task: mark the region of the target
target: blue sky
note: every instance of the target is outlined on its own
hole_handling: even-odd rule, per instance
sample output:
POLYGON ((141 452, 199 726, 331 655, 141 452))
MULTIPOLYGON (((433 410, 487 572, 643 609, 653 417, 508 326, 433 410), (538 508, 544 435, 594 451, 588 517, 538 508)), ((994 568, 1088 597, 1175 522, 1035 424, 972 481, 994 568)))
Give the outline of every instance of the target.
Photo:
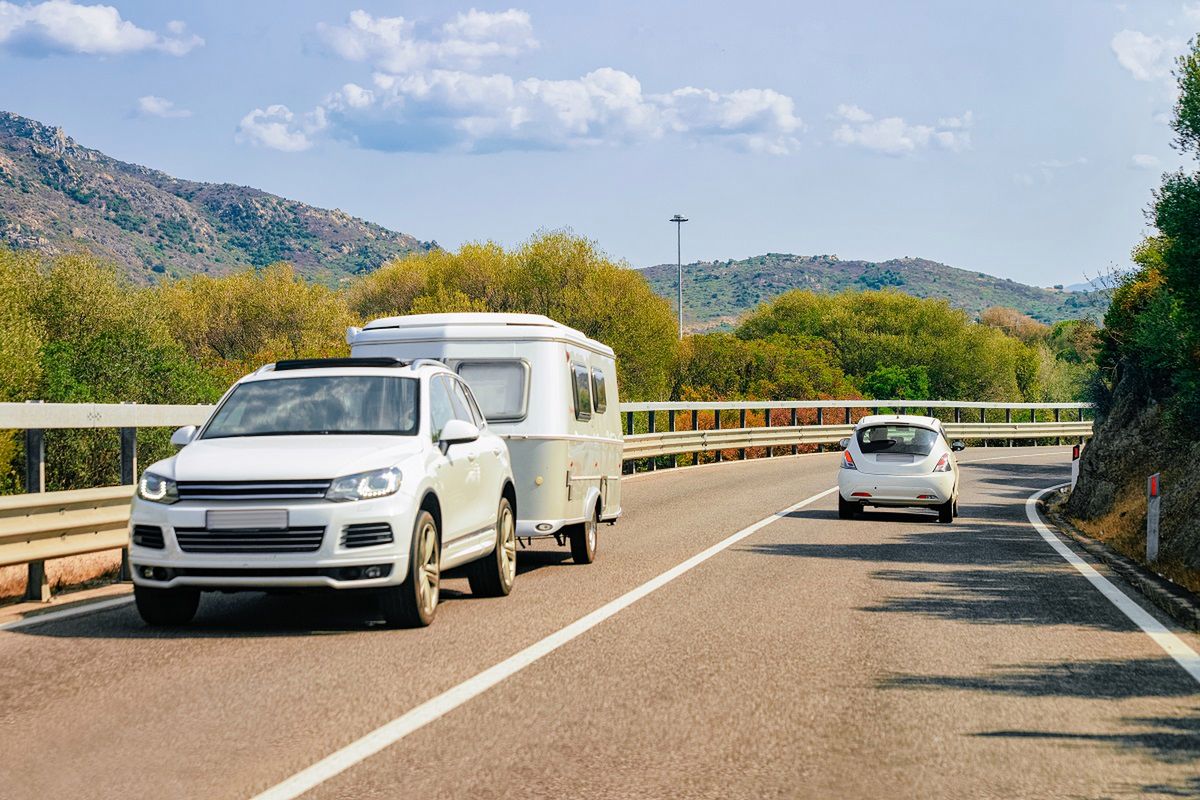
POLYGON ((1144 210, 1162 172, 1184 163, 1170 148, 1171 61, 1200 26, 1200 4, 1075 2, 660 2, 450 4, 430 2, 118 2, 104 7, 59 0, 31 3, 0 1, 0 108, 63 127, 82 144, 189 179, 240 183, 356 215, 446 246, 485 238, 515 245, 539 228, 570 227, 636 267, 674 260, 673 212, 685 213, 684 260, 738 258, 768 252, 835 253, 845 259, 920 256, 1040 285, 1075 282, 1128 262, 1128 252, 1146 230, 1144 210))

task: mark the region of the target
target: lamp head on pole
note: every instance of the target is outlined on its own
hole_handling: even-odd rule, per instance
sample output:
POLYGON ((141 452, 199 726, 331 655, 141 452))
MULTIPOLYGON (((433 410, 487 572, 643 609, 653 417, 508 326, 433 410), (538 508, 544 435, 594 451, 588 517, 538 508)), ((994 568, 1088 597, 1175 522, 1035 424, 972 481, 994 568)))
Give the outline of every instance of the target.
POLYGON ((676 214, 668 221, 676 223, 682 223, 688 221, 688 219, 683 217, 679 214, 676 214))

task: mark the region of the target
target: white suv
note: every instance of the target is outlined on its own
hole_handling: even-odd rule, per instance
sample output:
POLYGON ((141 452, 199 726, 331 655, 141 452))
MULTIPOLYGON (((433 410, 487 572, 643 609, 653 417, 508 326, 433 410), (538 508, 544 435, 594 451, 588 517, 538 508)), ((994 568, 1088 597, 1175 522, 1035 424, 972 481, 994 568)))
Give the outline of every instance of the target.
POLYGON ((385 620, 392 625, 425 626, 435 617, 441 571, 465 564, 473 593, 494 596, 508 595, 516 575, 516 493, 505 441, 490 433, 467 384, 437 361, 419 360, 410 364, 391 357, 279 361, 237 381, 199 432, 193 426, 177 430, 171 440, 182 451, 149 467, 141 478, 132 507, 130 556, 138 611, 149 625, 184 624, 196 614, 201 590, 267 590, 294 587, 376 590, 385 620))

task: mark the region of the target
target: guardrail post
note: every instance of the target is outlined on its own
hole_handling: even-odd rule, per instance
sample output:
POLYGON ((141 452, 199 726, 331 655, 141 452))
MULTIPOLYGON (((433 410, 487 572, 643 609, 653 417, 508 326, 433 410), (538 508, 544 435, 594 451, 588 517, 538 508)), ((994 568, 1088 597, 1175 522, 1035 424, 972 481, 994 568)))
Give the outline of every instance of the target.
MULTIPOLYGON (((739 422, 739 426, 742 430, 746 428, 747 413, 745 408, 740 409, 739 422)), ((747 452, 746 448, 739 448, 739 457, 741 460, 745 460, 747 456, 747 452)))
MULTIPOLYGON (((818 407, 816 410, 816 423, 818 426, 824 424, 823 408, 818 407)), ((825 453, 825 447, 823 443, 818 446, 818 452, 825 453)))
MULTIPOLYGON (((44 431, 39 429, 29 429, 24 432, 25 458, 25 492, 30 493, 45 492, 45 450, 44 431)), ((24 600, 37 602, 48 602, 51 597, 50 586, 45 568, 45 561, 31 561, 27 566, 27 581, 24 600)))
MULTIPOLYGON (((698 431, 698 410, 693 409, 691 413, 691 427, 693 431, 698 431)), ((700 462, 700 452, 696 451, 693 455, 693 465, 698 465, 700 462)))
MULTIPOLYGON (((669 424, 668 427, 669 432, 675 432, 676 428, 675 413, 674 411, 668 411, 668 420, 669 424)), ((671 457, 671 465, 673 468, 678 466, 678 455, 674 453, 671 457)))
MULTIPOLYGON (((1056 423, 1060 422, 1060 409, 1055 408, 1053 413, 1054 415, 1054 420, 1056 423)), ((1057 436, 1055 439, 1055 445, 1057 446, 1062 444, 1061 436, 1057 436)))
POLYGON ((961 423, 962 419, 961 408, 956 407, 954 410, 954 419, 955 423, 961 423))
POLYGON ((930 407, 927 407, 927 416, 932 418, 934 415, 934 410, 932 406, 928 406, 930 407))
MULTIPOLYGON (((626 414, 626 436, 632 436, 634 432, 634 412, 629 410, 626 414)), ((629 470, 630 474, 636 474, 636 461, 631 459, 629 462, 629 470)))
MULTIPOLYGON (((1006 423, 1011 424, 1012 420, 1012 408, 1005 408, 1005 419, 1006 423)), ((1014 440, 1010 438, 1008 441, 1008 447, 1014 447, 1014 440)))
MULTIPOLYGON (((986 424, 986 408, 980 408, 980 424, 986 424)), ((983 447, 988 447, 988 439, 984 437, 983 442, 983 447)))
MULTIPOLYGON (((128 427, 119 429, 120 441, 120 481, 122 485, 133 485, 137 480, 137 445, 136 428, 128 427)), ((129 559, 129 548, 124 546, 121 550, 121 557, 118 575, 118 581, 124 581, 131 580, 131 575, 129 559)))
MULTIPOLYGON (((791 427, 796 428, 798 425, 798 409, 793 406, 790 411, 790 423, 791 427)), ((791 455, 798 455, 798 445, 795 444, 791 446, 791 455)))
MULTIPOLYGON (((655 411, 651 409, 648 413, 648 432, 652 433, 656 432, 656 424, 655 411)), ((656 457, 651 456, 648 461, 648 470, 653 472, 656 468, 656 457)))
MULTIPOLYGON (((764 410, 764 427, 769 428, 771 427, 771 410, 769 407, 764 410)), ((773 447, 768 445, 766 449, 766 457, 773 457, 773 447)))
MULTIPOLYGON (((720 409, 714 409, 714 430, 717 431, 721 430, 721 426, 720 409)), ((719 463, 723 460, 722 452, 718 441, 717 449, 715 452, 715 461, 719 463)))

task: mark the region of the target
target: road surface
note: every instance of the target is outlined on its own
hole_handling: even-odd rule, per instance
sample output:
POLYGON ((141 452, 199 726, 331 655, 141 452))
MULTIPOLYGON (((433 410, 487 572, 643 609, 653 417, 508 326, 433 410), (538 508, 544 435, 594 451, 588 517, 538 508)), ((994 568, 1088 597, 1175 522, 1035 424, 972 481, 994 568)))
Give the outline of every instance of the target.
MULTIPOLYGON (((473 599, 463 579, 447 581, 435 625, 419 631, 384 630, 363 600, 344 596, 287 597, 206 595, 194 625, 168 632, 145 629, 130 605, 2 632, 0 641, 0 797, 220 798, 281 797, 332 798, 1067 797, 1200 796, 1200 684, 1048 544, 1025 517, 1029 495, 1068 478, 1067 449, 991 449, 963 453, 962 517, 949 526, 922 512, 871 512, 855 522, 837 520, 835 495, 826 494, 782 516, 771 516, 826 491, 836 481, 837 454, 763 460, 656 473, 626 480, 626 515, 615 528, 602 527, 598 563, 580 568, 554 547, 522 552, 516 591, 505 599, 473 599)), ((1200 651, 1200 636, 1176 632, 1184 647, 1200 651)))

